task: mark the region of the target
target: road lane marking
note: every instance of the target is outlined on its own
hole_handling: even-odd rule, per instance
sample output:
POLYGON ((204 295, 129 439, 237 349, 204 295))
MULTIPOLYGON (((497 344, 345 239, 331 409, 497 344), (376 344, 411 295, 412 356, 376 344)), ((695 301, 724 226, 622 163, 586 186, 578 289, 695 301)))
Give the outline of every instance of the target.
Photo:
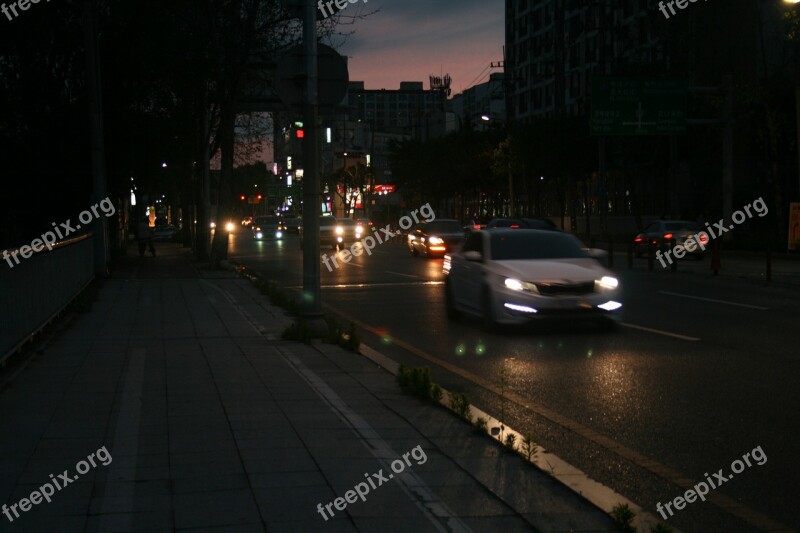
POLYGON ((701 297, 689 295, 667 291, 659 291, 659 293, 673 296, 710 302, 753 309, 762 310, 768 310, 771 308, 759 306, 728 301, 710 298, 701 297))
POLYGON ((683 340, 690 341, 698 341, 702 339, 698 338, 672 333, 661 330, 650 328, 645 327, 623 322, 621 322, 620 325, 633 329, 639 330, 643 331, 667 336, 683 340))
POLYGON ((398 275, 400 276, 412 278, 419 279, 419 276, 405 274, 397 272, 389 271, 385 271, 386 273, 398 275))
MULTIPOLYGON (((532 402, 516 393, 502 389, 490 381, 449 362, 438 358, 394 336, 391 343, 477 385, 502 398, 507 399, 536 414, 572 432, 642 468, 680 488, 692 489, 697 482, 680 472, 620 443, 549 408, 532 402)), ((789 528, 766 515, 747 506, 721 492, 716 491, 705 498, 718 508, 759 529, 767 531, 791 531, 789 528)), ((325 308, 335 312, 348 321, 379 337, 383 337, 383 332, 328 304, 322 304, 325 308)))
MULTIPOLYGON (((400 457, 368 422, 351 408, 321 377, 304 365, 300 359, 292 352, 289 346, 275 347, 286 362, 328 406, 333 413, 358 436, 370 453, 388 470, 390 460, 400 457)), ((414 471, 406 471, 403 476, 398 476, 397 481, 410 500, 418 507, 436 530, 443 533, 452 532, 468 532, 472 531, 427 485, 414 471)))

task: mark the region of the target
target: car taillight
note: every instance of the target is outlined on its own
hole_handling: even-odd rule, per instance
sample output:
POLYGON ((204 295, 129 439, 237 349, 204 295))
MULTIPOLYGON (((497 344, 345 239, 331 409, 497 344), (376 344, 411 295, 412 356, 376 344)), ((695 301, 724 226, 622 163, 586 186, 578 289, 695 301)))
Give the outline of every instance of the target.
POLYGON ((704 232, 703 232, 698 235, 699 242, 704 245, 709 242, 709 238, 707 234, 704 232))
POLYGON ((671 240, 673 238, 673 234, 671 233, 666 233, 668 234, 664 234, 663 239, 666 240, 671 240))
POLYGON ((515 229, 517 229, 521 226, 517 225, 511 225, 510 228, 515 229))
POLYGON ((641 235, 636 237, 635 236, 634 242, 641 242, 643 241, 643 237, 641 235))

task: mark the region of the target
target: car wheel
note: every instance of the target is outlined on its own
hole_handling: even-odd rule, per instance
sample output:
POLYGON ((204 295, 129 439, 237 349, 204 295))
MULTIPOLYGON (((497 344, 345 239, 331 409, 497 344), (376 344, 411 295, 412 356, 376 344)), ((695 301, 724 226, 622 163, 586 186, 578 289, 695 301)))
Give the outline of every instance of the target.
POLYGON ((452 292, 452 287, 449 281, 445 281, 445 300, 446 312, 448 319, 454 320, 458 320, 461 315, 460 311, 456 308, 452 292))
POLYGON ((483 291, 482 300, 482 316, 484 329, 489 332, 493 332, 497 330, 497 324, 492 303, 491 290, 486 286, 483 291))

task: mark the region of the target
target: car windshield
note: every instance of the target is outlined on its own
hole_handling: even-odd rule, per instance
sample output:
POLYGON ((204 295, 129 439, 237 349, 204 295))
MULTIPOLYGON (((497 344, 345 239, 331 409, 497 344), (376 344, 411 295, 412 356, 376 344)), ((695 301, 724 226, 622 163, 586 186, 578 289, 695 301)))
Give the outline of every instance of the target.
POLYGON ((428 234, 441 233, 463 233, 463 227, 456 221, 436 221, 425 224, 420 228, 428 234))
POLYGON ((697 231, 703 229, 699 224, 690 222, 671 222, 669 223, 665 223, 665 229, 669 231, 675 231, 686 230, 697 231))
POLYGON ((498 234, 491 235, 491 260, 513 260, 585 258, 590 256, 582 249, 580 242, 569 235, 555 232, 540 233, 523 231, 498 234))
POLYGON ((351 219, 342 219, 338 221, 339 224, 345 226, 352 226, 357 225, 355 221, 351 219))
POLYGON ((266 217, 257 217, 254 222, 256 225, 261 226, 277 225, 278 221, 277 217, 268 216, 266 217))

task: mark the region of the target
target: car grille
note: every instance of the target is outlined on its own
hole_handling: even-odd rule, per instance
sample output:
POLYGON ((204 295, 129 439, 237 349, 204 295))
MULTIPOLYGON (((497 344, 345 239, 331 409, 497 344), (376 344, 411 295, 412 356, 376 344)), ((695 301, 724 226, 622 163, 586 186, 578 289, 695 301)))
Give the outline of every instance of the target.
POLYGON ((582 295, 594 292, 595 282, 591 280, 591 282, 569 284, 567 283, 537 283, 535 284, 540 294, 549 296, 572 295, 582 295))

